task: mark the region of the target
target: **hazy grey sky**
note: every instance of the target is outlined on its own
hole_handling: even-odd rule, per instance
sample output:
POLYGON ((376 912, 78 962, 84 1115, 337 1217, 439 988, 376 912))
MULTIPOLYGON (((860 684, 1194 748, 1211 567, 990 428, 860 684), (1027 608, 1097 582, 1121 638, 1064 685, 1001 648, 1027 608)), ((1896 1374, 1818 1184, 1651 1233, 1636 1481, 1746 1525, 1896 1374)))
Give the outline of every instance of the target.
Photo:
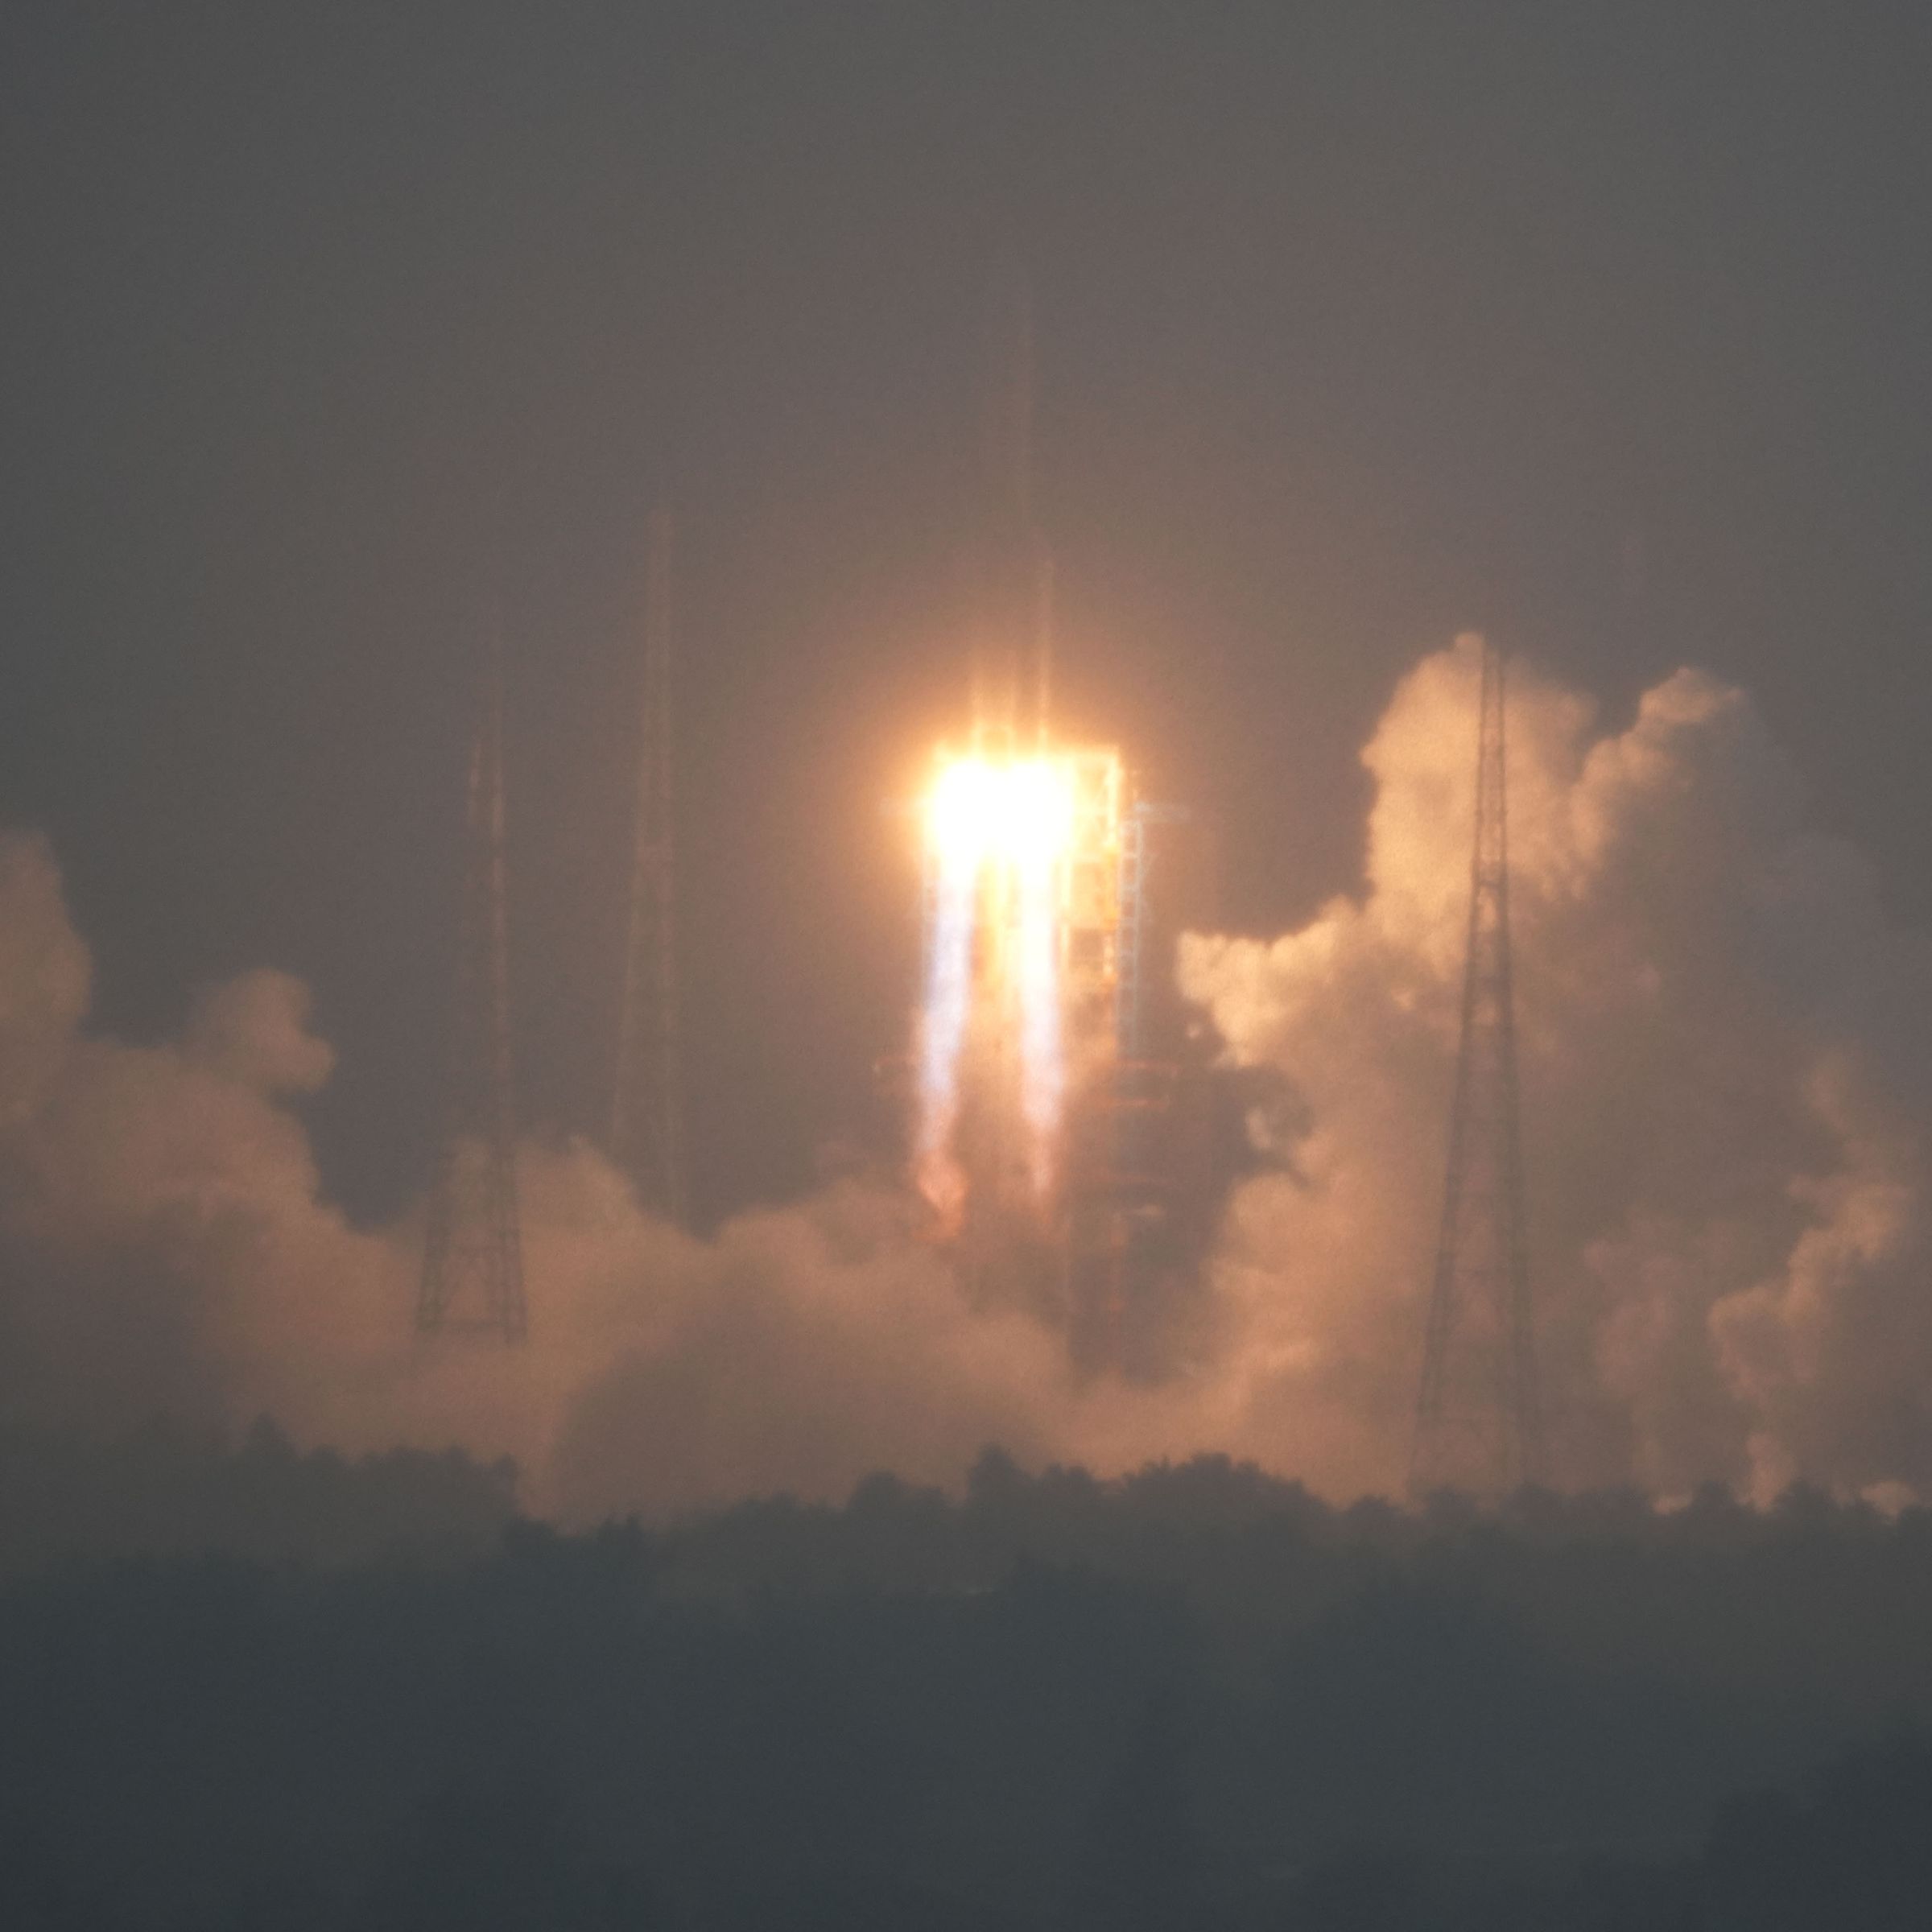
POLYGON ((1926 419, 1929 25, 1905 7, 1201 6, 85 6, 13 5, 0 21, 0 817, 51 832, 97 962, 102 1018, 138 1036, 175 1026, 196 985, 262 963, 309 980, 341 1070, 312 1107, 329 1182, 359 1208, 393 1206, 425 1169, 448 964, 464 678, 486 577, 507 600, 516 654, 512 807, 525 1081, 534 1115, 565 1127, 594 1118, 613 1000, 643 506, 667 488, 686 524, 687 931, 699 1189, 712 1208, 784 1191, 809 1173, 814 1142, 862 1121, 871 1059, 897 1045, 910 953, 910 873, 882 805, 952 716, 990 265, 1016 251, 1031 266, 1040 341, 1039 493, 1065 586, 1069 716, 1127 742, 1156 786, 1224 817, 1229 921, 1270 931, 1355 877, 1367 786, 1355 756, 1402 669, 1459 626, 1486 623, 1612 708, 1686 659, 1748 686, 1815 788, 1823 819, 1868 848, 1904 917, 1932 921, 1932 811, 1922 747, 1932 714, 1932 437, 1926 419))

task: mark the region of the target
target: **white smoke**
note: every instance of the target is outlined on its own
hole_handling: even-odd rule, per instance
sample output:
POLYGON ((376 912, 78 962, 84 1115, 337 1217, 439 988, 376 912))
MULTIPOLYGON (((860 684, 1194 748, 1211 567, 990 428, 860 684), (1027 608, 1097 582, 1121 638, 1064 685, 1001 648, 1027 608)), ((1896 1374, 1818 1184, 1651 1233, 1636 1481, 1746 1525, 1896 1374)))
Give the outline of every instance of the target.
MULTIPOLYGON (((1932 1325, 1922 1208, 1931 1088, 1923 1021, 1932 968, 1925 944, 1889 927, 1860 856, 1806 828, 1802 788, 1744 693, 1684 671, 1647 693, 1627 730, 1600 736, 1576 696, 1517 674, 1509 706, 1513 905, 1530 1195, 1530 1243, 1550 1431, 1569 1481, 1635 1480, 1666 1494, 1715 1476, 1765 1492, 1799 1474, 1849 1489, 1932 1476, 1932 1436, 1921 1393, 1932 1373, 1932 1325)), ((1228 1262, 1245 1265, 1247 1344, 1295 1366, 1280 1378, 1313 1474, 1336 1489, 1394 1483, 1418 1364, 1420 1293, 1442 1184, 1443 1120, 1455 1038, 1470 841, 1477 666, 1466 650, 1430 658, 1404 682, 1364 756, 1377 782, 1366 890, 1278 943, 1194 938, 1183 944, 1183 987, 1210 1009, 1236 1060, 1275 1066, 1297 1086, 1311 1124, 1287 1176, 1256 1180, 1236 1202, 1228 1262)))
MULTIPOLYGON (((519 1161, 533 1316, 529 1347, 415 1346, 410 1325, 422 1223, 357 1230, 324 1199, 297 1107, 331 1070, 297 980, 254 972, 206 995, 175 1044, 136 1048, 87 1032, 89 964, 41 840, 0 837, 0 1420, 118 1428, 159 1410, 236 1426, 269 1412, 300 1440, 357 1448, 456 1442, 523 1463, 533 1502, 574 1517, 685 1506, 774 1488, 835 1496, 871 1468, 956 1481, 985 1442, 1108 1470, 1207 1448, 1247 1455, 1340 1496, 1400 1484, 1419 1364, 1421 1311, 1440 1191, 1466 919, 1476 696, 1474 659, 1452 651, 1426 659, 1401 686, 1364 756, 1376 784, 1364 887, 1275 942, 1197 936, 1183 942, 1179 970, 1241 1065, 1273 1067, 1294 1088, 1287 1162, 1236 1191, 1213 1261, 1206 1340, 1164 1386, 1140 1389, 1072 1373, 1062 1338, 1031 1315, 969 1307, 894 1188, 848 1182, 803 1205, 746 1215, 702 1243, 649 1220, 606 1162, 582 1145, 527 1145, 519 1161)), ((1636 1480, 1667 1495, 1715 1476, 1767 1493, 1796 1476, 1889 1498, 1932 1488, 1932 1278, 1925 1226, 1932 954, 1887 923, 1859 855, 1806 829, 1801 786, 1742 693, 1684 671, 1648 693, 1628 729, 1600 733, 1583 699, 1517 671, 1512 676, 1509 782, 1531 1254, 1550 1431, 1566 1481, 1636 1480)))
POLYGON ((203 997, 177 1044, 138 1048, 85 1033, 89 968, 43 840, 0 836, 0 1421, 113 1430, 159 1412, 232 1428, 266 1412, 299 1440, 357 1449, 456 1443, 522 1463, 530 1500, 575 1515, 696 1503, 786 1487, 833 1495, 882 1463, 934 1480, 953 1479, 993 1439, 1031 1454, 1051 1449, 1037 1392, 1055 1364, 1052 1338, 1022 1319, 975 1316, 960 1302, 937 1256, 914 1241, 909 1205, 894 1192, 848 1183, 802 1208, 746 1216, 703 1244, 643 1216, 616 1171, 586 1146, 526 1144, 518 1161, 533 1317, 526 1348, 458 1340, 419 1347, 411 1333, 422 1215, 376 1232, 355 1229, 325 1200, 295 1101, 328 1078, 333 1055, 308 1031, 306 989, 282 973, 252 972, 203 997))

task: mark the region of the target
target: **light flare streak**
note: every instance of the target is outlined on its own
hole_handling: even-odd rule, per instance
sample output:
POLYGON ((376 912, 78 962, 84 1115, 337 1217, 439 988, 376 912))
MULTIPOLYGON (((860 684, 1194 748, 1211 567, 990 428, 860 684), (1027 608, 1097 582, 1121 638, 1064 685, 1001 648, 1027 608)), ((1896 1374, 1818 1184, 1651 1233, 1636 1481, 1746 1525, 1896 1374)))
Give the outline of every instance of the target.
POLYGON ((921 1189, 949 1223, 956 1218, 964 1201, 964 1179, 951 1146, 959 1112, 960 1064, 972 1008, 972 957, 979 865, 970 851, 935 840, 933 861, 937 869, 931 922, 919 1063, 920 1112, 916 1168, 921 1189))
POLYGON ((1030 1166, 1035 1193, 1044 1199, 1052 1187, 1065 1090, 1062 1043, 1057 882, 1052 865, 1035 854, 1018 867, 1018 930, 1015 960, 1021 1026, 1021 1105, 1029 1131, 1030 1166))

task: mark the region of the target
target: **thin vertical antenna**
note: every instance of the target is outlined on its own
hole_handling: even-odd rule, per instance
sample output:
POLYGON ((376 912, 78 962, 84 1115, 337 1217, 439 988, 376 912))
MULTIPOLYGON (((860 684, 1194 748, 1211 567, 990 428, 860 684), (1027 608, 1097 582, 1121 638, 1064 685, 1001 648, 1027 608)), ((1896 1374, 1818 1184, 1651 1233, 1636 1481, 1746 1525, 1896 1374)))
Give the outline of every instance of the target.
POLYGON ((430 1199, 417 1312, 418 1332, 427 1335, 463 1329, 488 1332, 511 1344, 525 1340, 528 1328, 514 1166, 515 1143, 508 982, 503 761, 503 679, 500 631, 493 621, 487 667, 469 762, 465 811, 464 878, 444 1129, 430 1199))
POLYGON ((649 517, 645 631, 631 887, 609 1131, 611 1156, 630 1172, 643 1204, 680 1224, 687 1213, 679 1044, 673 824, 673 741, 671 699, 673 524, 670 510, 660 505, 649 517))
POLYGON ((971 720, 971 751, 976 757, 984 752, 987 735, 986 723, 987 703, 986 673, 984 650, 976 636, 972 644, 968 656, 968 700, 971 720))
POLYGON ((1022 602, 1008 617, 1018 619, 1026 634, 1005 638, 1018 684, 1022 642, 1030 663, 1023 676, 1031 685, 1026 704, 1037 741, 1043 747, 1048 739, 1052 698, 1055 573, 1052 555, 1038 523, 1034 474, 1036 349, 1031 284, 1018 261, 1004 263, 995 280, 993 361, 987 402, 986 468, 1006 556, 1001 572, 1014 574, 1023 586, 1022 602))
POLYGON ((1038 745, 1043 751, 1050 741, 1053 689, 1055 576, 1054 557, 1043 537, 1035 531, 1033 542, 1034 590, 1033 615, 1035 668, 1035 706, 1038 745))
POLYGON ((1509 927, 1505 673, 1501 654, 1487 640, 1463 638, 1481 653, 1475 841, 1459 1047, 1451 1109, 1443 1212, 1429 1310, 1410 1477, 1414 1489, 1456 1486, 1479 1494, 1499 1494, 1542 1478, 1543 1447, 1524 1233, 1523 1185, 1509 927))
POLYGON ((1009 529, 1028 530, 1034 523, 1033 471, 1034 349, 1031 288, 1024 268, 1017 259, 1008 258, 998 264, 993 283, 988 386, 985 397, 985 473, 1001 520, 1009 529))

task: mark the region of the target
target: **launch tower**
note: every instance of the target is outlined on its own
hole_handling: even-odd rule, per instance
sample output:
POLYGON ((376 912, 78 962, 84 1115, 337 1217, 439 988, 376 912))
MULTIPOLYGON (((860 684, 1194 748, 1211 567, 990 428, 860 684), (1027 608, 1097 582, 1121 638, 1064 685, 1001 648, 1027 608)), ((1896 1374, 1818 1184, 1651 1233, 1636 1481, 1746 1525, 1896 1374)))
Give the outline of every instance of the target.
POLYGON ((431 1195, 417 1311, 417 1330, 425 1335, 465 1330, 487 1333, 511 1344, 525 1340, 527 1325, 514 1158, 504 863, 503 685, 500 646, 493 638, 469 767, 464 832, 465 854, 444 1121, 431 1195))
POLYGON ((1117 747, 1046 743, 1038 752, 1005 753, 983 733, 980 754, 941 753, 926 813, 922 1013, 917 1063, 915 1178, 935 1211, 936 1236, 949 1246, 976 1299, 1018 1299, 1063 1315, 1076 1360, 1120 1366, 1125 1307, 1155 1252, 1167 1204, 1162 1126, 1173 1095, 1173 1065, 1147 1056, 1143 1009, 1150 828, 1182 815, 1137 801, 1117 747))
POLYGON ((677 1223, 684 1220, 687 1201, 679 1043, 674 853, 671 692, 673 524, 669 510, 660 506, 650 518, 643 663, 630 905, 608 1141, 611 1156, 631 1177, 642 1204, 677 1223))
POLYGON ((1451 1104, 1445 1197, 1426 1323, 1423 1366, 1410 1465, 1411 1488, 1420 1492, 1453 1486, 1477 1495, 1501 1495, 1542 1476, 1543 1449, 1524 1235, 1523 1187, 1509 927, 1505 667, 1502 654, 1490 640, 1464 638, 1480 651, 1480 686, 1475 836, 1459 1046, 1451 1104))
POLYGON ((1145 1237, 1166 1217, 1162 1121, 1171 1103, 1174 1067, 1149 1058, 1143 1009, 1150 826, 1176 815, 1140 803, 1119 748, 1062 737, 1054 730, 1055 571, 1036 505, 1033 469, 1034 345, 1030 291, 1024 274, 1010 263, 996 281, 985 437, 986 498, 972 638, 972 723, 962 745, 941 748, 925 813, 921 1009, 914 1071, 914 1174, 968 1292, 977 1300, 1017 1300, 1064 1322, 1074 1359, 1087 1366, 1121 1365, 1123 1309, 1158 1245, 1145 1237))

